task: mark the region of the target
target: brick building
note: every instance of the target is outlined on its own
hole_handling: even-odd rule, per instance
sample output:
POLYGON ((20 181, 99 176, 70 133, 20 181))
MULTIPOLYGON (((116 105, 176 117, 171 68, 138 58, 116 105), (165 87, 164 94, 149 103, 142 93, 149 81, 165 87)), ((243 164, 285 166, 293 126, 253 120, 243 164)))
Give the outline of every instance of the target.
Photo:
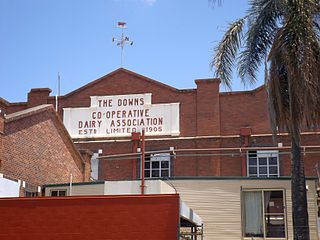
MULTIPOLYGON (((131 134, 145 128, 146 134, 146 154, 145 173, 146 177, 209 176, 236 176, 267 177, 290 176, 290 140, 287 133, 279 134, 277 138, 273 140, 268 118, 266 92, 263 86, 257 88, 251 91, 229 92, 219 92, 220 83, 219 79, 201 79, 195 80, 196 88, 180 90, 125 69, 120 68, 84 86, 58 98, 58 104, 55 97, 50 95, 50 89, 30 89, 27 102, 11 103, 1 99, 0 106, 8 114, 42 104, 51 104, 58 107, 58 112, 77 147, 83 149, 88 149, 95 153, 92 160, 93 166, 93 177, 103 180, 126 179, 135 179, 140 177, 140 163, 138 151, 141 144, 138 134, 131 134), (98 164, 97 156, 101 157, 98 164)), ((306 176, 316 176, 316 167, 319 160, 319 137, 320 131, 302 131, 302 139, 306 176)))
POLYGON ((31 196, 37 194, 38 190, 38 186, 48 183, 54 183, 69 182, 71 174, 74 182, 78 182, 89 181, 90 175, 90 159, 92 154, 87 151, 78 151, 60 119, 51 105, 47 104, 29 108, 28 109, 5 115, 1 113, 0 120, 0 173, 9 179, 20 180, 21 184, 21 191, 20 195, 26 195, 31 196))

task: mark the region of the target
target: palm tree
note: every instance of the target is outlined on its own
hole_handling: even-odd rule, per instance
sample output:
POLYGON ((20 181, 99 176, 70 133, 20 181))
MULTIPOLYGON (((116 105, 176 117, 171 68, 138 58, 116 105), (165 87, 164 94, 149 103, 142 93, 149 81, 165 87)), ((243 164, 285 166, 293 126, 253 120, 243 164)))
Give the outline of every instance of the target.
POLYGON ((306 189, 303 158, 301 157, 300 142, 300 132, 303 126, 312 127, 319 126, 320 120, 320 0, 250 0, 247 15, 243 18, 237 20, 230 25, 218 46, 211 64, 215 69, 216 74, 227 87, 231 88, 231 79, 233 67, 237 65, 238 74, 244 83, 255 83, 257 72, 261 65, 265 64, 265 85, 268 96, 268 105, 271 124, 274 134, 278 131, 287 131, 291 138, 291 178, 294 239, 310 239, 309 233, 306 189))

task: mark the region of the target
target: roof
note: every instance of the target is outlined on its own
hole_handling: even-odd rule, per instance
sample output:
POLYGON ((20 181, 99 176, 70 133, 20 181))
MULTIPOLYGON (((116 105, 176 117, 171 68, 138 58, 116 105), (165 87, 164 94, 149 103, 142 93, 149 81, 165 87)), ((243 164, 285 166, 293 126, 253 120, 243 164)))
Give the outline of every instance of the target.
POLYGON ((232 95, 247 94, 254 94, 258 92, 266 90, 265 89, 265 85, 262 85, 256 88, 251 90, 239 91, 234 91, 224 92, 220 92, 220 95, 232 95))
MULTIPOLYGON (((103 184, 105 183, 105 181, 95 181, 93 182, 77 182, 79 183, 75 182, 71 184, 74 186, 90 185, 103 184)), ((43 185, 44 188, 49 187, 55 187, 70 186, 70 183, 63 183, 59 184, 47 184, 43 185)))
POLYGON ((43 104, 45 105, 41 105, 34 107, 30 108, 20 111, 10 114, 9 114, 5 116, 6 122, 9 122, 14 121, 23 118, 28 117, 35 114, 42 112, 44 112, 48 110, 53 110, 53 106, 50 104, 43 104))
POLYGON ((72 95, 82 91, 105 80, 107 78, 109 78, 113 76, 114 75, 121 73, 125 73, 138 78, 143 79, 143 80, 159 86, 160 87, 165 88, 172 91, 178 91, 178 89, 160 82, 147 77, 134 72, 124 68, 118 68, 110 73, 99 78, 67 94, 62 97, 68 97, 72 95))
POLYGON ((16 124, 15 121, 26 118, 31 117, 31 118, 36 115, 42 113, 49 113, 49 118, 56 123, 56 127, 57 131, 60 135, 69 150, 73 153, 75 157, 73 158, 79 169, 82 171, 83 165, 83 160, 80 153, 74 144, 71 138, 62 121, 51 104, 44 104, 16 112, 5 116, 5 127, 6 129, 6 124, 16 124))
MULTIPOLYGON (((253 177, 243 176, 245 177, 239 176, 178 176, 176 177, 170 177, 169 180, 250 180, 254 181, 259 180, 280 181, 278 180, 282 181, 291 180, 291 177, 287 176, 273 177, 275 178, 269 177, 253 177)), ((306 180, 317 180, 317 177, 306 177, 306 180)))
POLYGON ((180 199, 180 210, 181 226, 185 227, 198 226, 202 226, 203 222, 201 218, 190 208, 180 199))
MULTIPOLYGON (((291 180, 291 177, 287 176, 282 176, 273 178, 263 177, 252 177, 244 176, 246 177, 238 176, 178 176, 174 177, 170 177, 165 179, 159 178, 152 178, 152 180, 161 180, 165 181, 170 180, 253 180, 251 181, 257 180, 282 181, 286 181, 291 180)), ((87 182, 71 183, 74 185, 88 185, 99 184, 103 184, 106 182, 104 181, 96 181, 94 182, 87 182)), ((71 184, 69 183, 63 183, 59 184, 47 184, 42 187, 53 187, 68 186, 71 184)), ((317 180, 317 177, 306 177, 306 180, 317 180)), ((121 180, 121 181, 138 181, 136 180, 128 179, 126 180, 121 180)), ((115 182, 120 180, 108 180, 110 182, 114 181, 115 182)))

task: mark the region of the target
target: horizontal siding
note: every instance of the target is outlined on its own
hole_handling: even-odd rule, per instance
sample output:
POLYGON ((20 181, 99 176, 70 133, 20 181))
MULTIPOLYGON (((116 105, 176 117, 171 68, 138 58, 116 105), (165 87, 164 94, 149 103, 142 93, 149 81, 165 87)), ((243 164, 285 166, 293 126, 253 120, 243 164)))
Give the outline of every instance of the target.
MULTIPOLYGON (((72 195, 74 196, 93 195, 104 195, 104 185, 103 183, 101 184, 94 184, 80 185, 76 185, 72 186, 72 195)), ((50 196, 50 191, 53 190, 67 190, 67 194, 69 197, 70 191, 69 186, 60 186, 58 187, 46 187, 45 191, 45 195, 48 196, 50 196)))
MULTIPOLYGON (((287 220, 288 224, 287 228, 288 232, 288 239, 293 239, 292 228, 292 215, 291 206, 292 208, 291 195, 290 180, 285 181, 285 180, 278 181, 272 180, 230 180, 173 180, 172 183, 176 188, 184 202, 200 216, 204 222, 204 239, 207 240, 211 239, 232 240, 237 240, 241 239, 242 230, 241 229, 241 189, 249 188, 270 189, 284 189, 286 197, 287 220)), ((308 193, 309 221, 311 237, 312 240, 317 240, 317 213, 316 198, 315 181, 308 181, 309 190, 308 193)))
POLYGON ((187 180, 186 180, 179 180, 175 181, 172 181, 183 201, 199 215, 204 222, 204 239, 219 239, 224 240, 241 239, 241 218, 240 195, 240 187, 233 183, 234 181, 187 180))

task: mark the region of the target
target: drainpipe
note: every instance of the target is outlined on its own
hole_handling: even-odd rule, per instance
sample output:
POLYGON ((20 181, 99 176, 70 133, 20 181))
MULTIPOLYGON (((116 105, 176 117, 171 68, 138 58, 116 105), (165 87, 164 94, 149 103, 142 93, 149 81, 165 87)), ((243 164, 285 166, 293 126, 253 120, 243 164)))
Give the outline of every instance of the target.
POLYGON ((72 196, 72 186, 73 176, 74 175, 70 174, 70 181, 69 185, 70 183, 69 188, 69 196, 72 196))
MULTIPOLYGON (((132 137, 132 153, 137 153, 138 151, 139 143, 141 136, 140 132, 132 132, 131 139, 132 137)), ((137 159, 133 159, 132 162, 132 179, 135 180, 137 179, 137 159)))
POLYGON ((141 158, 141 187, 140 185, 141 189, 141 193, 142 195, 145 194, 145 176, 144 172, 145 156, 145 131, 143 128, 142 132, 141 141, 141 153, 142 151, 141 158))
MULTIPOLYGON (((252 133, 252 131, 250 127, 243 127, 245 128, 240 128, 240 135, 243 139, 242 144, 241 142, 241 147, 248 147, 249 145, 249 139, 252 133)), ((243 154, 241 158, 241 165, 242 175, 243 177, 247 176, 247 155, 245 154, 243 154)))

